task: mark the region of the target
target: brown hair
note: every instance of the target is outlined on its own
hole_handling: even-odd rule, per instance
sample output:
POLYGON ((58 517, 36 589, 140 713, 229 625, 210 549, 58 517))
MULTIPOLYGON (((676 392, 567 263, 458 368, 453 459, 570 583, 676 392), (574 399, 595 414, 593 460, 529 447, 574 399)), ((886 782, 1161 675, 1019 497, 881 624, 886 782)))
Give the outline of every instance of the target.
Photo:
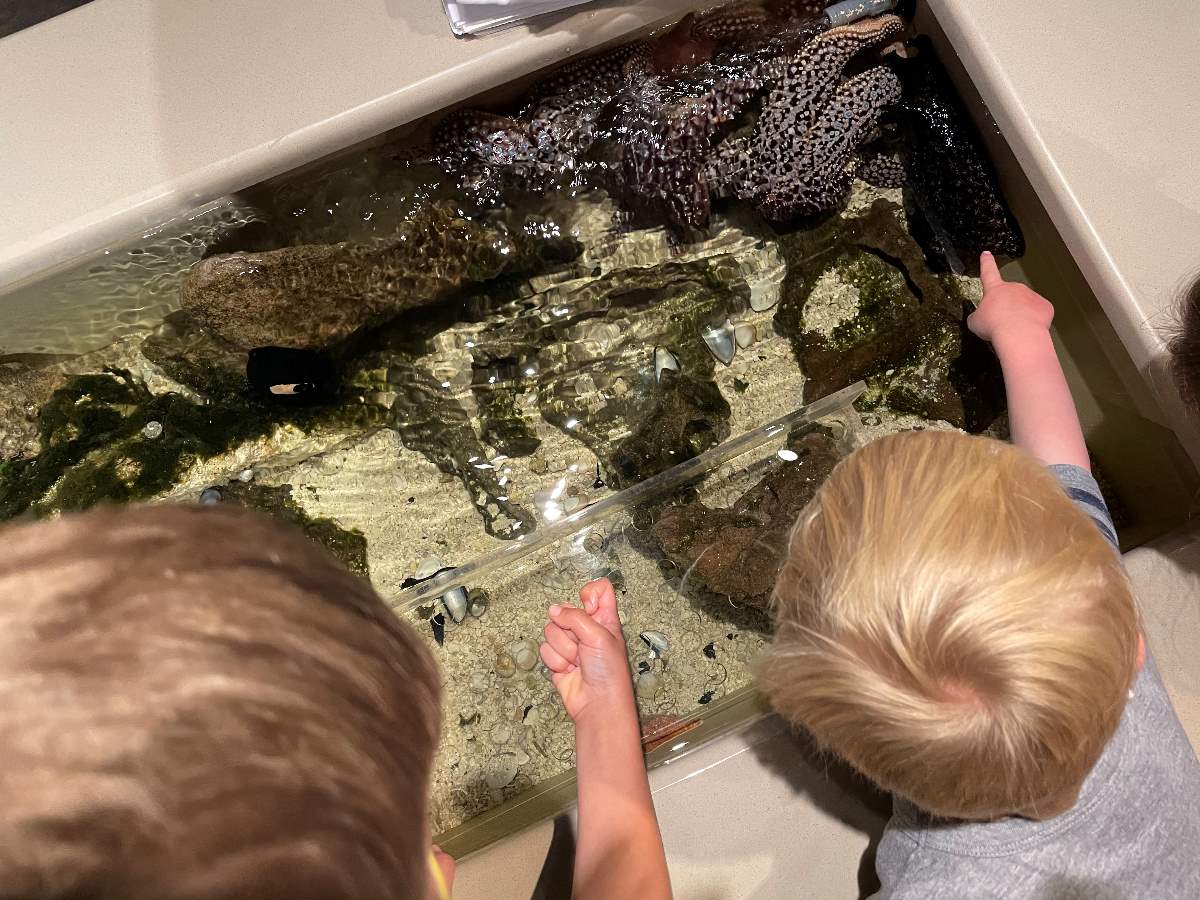
POLYGON ((1170 366, 1174 382, 1184 401, 1193 409, 1200 410, 1200 276, 1184 294, 1178 309, 1179 324, 1169 342, 1170 366))
POLYGON ((0 865, 0 894, 25 898, 423 897, 428 883, 425 817, 429 771, 438 736, 438 680, 435 665, 418 638, 389 611, 366 582, 348 573, 304 536, 243 510, 159 506, 98 511, 4 530, 0 538, 0 865))
POLYGON ((776 636, 759 669, 759 684, 778 710, 871 779, 933 814, 962 819, 989 819, 1015 814, 1043 818, 1068 809, 1118 724, 1135 669, 1139 635, 1134 602, 1117 555, 1086 514, 1077 509, 1045 467, 1017 448, 989 439, 947 432, 919 432, 889 436, 856 451, 836 468, 795 526, 774 597, 776 636))

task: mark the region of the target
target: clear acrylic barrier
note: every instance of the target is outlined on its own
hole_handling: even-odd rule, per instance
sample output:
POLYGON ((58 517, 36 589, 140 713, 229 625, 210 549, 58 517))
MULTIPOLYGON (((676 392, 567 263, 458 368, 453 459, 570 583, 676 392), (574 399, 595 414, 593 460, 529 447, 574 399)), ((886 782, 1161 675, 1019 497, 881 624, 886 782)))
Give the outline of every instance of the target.
POLYGON ((730 507, 768 473, 795 463, 796 455, 781 451, 794 434, 819 425, 835 437, 841 453, 849 449, 858 417, 851 407, 866 387, 860 382, 725 442, 681 464, 591 504, 497 550, 398 593, 391 605, 417 628, 438 637, 437 653, 444 680, 442 744, 435 767, 432 802, 433 831, 456 853, 470 852, 531 822, 562 810, 574 800, 574 731, 537 655, 548 605, 573 601, 582 585, 595 577, 610 577, 617 589, 646 750, 651 764, 668 760, 762 711, 751 687, 751 665, 765 643, 769 621, 763 610, 711 591, 690 567, 664 553, 653 531, 655 516, 684 489, 715 511, 730 507), (472 610, 456 625, 441 598, 456 594, 472 610))

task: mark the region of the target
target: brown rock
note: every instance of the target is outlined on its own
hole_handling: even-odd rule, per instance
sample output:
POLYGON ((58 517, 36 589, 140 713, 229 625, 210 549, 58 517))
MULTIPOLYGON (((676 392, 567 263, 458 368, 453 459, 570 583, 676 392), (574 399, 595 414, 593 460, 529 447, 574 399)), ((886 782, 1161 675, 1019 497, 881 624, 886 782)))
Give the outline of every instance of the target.
POLYGON ((689 568, 712 591, 766 610, 780 568, 786 555, 788 534, 795 520, 840 459, 834 439, 822 431, 812 431, 792 441, 789 446, 800 456, 796 462, 779 462, 729 509, 713 509, 698 501, 662 509, 652 531, 664 552, 682 568, 689 568))
POLYGON ((789 233, 781 243, 791 261, 775 325, 790 338, 805 379, 805 399, 812 401, 860 379, 868 381, 868 394, 857 404, 860 410, 884 403, 893 410, 945 421, 973 432, 984 430, 1004 408, 1002 381, 994 354, 964 328, 965 314, 970 308, 952 278, 933 275, 925 264, 921 248, 907 232, 900 206, 880 199, 858 217, 836 217, 810 231, 789 233), (805 328, 804 309, 822 277, 831 272, 858 292, 859 310, 827 335, 805 328))
POLYGON ((325 347, 345 339, 360 328, 381 322, 407 310, 443 301, 465 285, 532 268, 544 260, 568 258, 574 251, 573 242, 563 239, 536 238, 522 231, 458 217, 446 204, 434 204, 403 226, 392 240, 378 245, 303 245, 256 253, 233 253, 208 257, 191 269, 182 286, 182 307, 201 325, 243 350, 268 345, 298 348, 325 347))

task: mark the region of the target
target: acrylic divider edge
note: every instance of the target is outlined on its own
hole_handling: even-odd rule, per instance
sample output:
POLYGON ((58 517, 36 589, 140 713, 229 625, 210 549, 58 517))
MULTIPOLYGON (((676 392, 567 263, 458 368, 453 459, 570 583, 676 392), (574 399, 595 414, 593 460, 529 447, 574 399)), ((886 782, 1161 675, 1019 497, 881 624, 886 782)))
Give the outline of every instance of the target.
POLYGON ((404 614, 454 588, 480 578, 501 566, 513 563, 583 528, 600 522, 651 497, 665 492, 738 456, 786 435, 789 430, 797 425, 816 420, 850 407, 866 390, 866 382, 859 381, 842 389, 803 406, 760 427, 753 429, 631 487, 584 507, 563 519, 529 535, 530 539, 512 543, 432 579, 400 592, 389 604, 398 613, 404 614))

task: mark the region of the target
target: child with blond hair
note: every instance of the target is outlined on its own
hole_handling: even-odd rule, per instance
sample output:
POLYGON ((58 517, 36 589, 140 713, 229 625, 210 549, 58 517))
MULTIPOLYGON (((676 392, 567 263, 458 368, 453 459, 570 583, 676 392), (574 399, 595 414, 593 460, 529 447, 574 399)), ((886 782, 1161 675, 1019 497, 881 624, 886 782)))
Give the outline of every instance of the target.
POLYGON ((759 670, 759 684, 777 710, 894 796, 894 813, 878 848, 879 898, 1200 898, 1200 767, 1141 638, 1135 602, 1118 556, 1114 527, 1091 470, 1078 418, 1049 334, 1054 308, 1031 289, 1003 280, 990 253, 980 262, 986 294, 967 325, 994 346, 1003 369, 1014 445, 950 432, 906 432, 866 445, 840 464, 796 523, 774 596, 775 638, 759 670))

